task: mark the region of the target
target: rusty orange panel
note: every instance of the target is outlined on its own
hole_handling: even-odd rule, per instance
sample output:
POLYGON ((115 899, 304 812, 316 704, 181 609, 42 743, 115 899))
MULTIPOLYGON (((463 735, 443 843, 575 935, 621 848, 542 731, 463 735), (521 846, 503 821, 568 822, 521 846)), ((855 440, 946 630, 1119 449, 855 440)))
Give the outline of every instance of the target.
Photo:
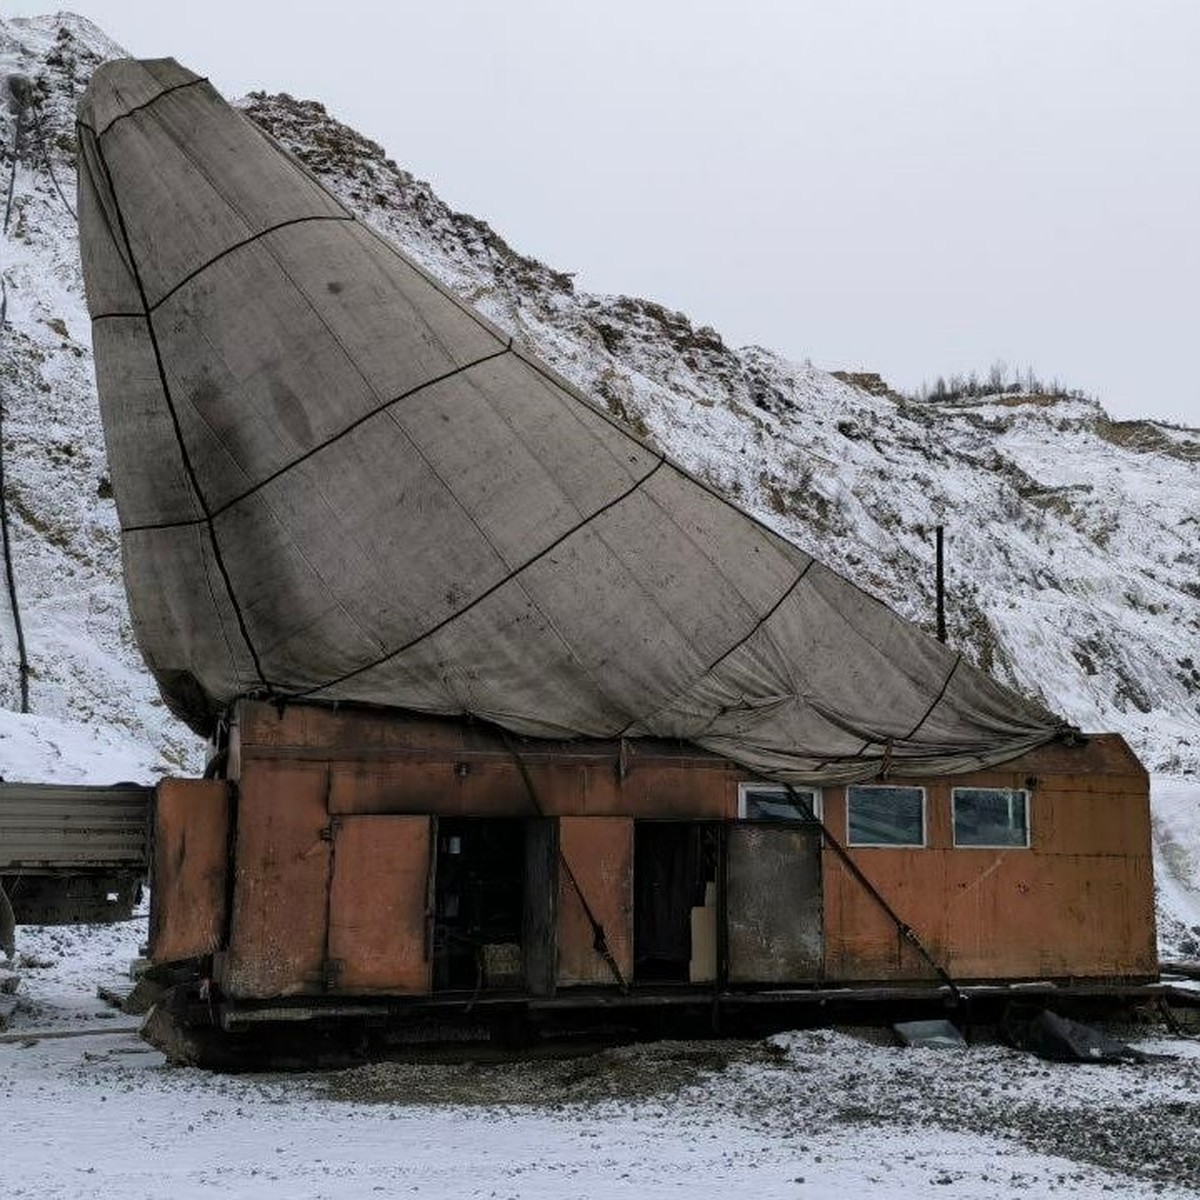
POLYGON ((334 988, 341 992, 385 992, 423 994, 430 991, 431 973, 427 934, 431 899, 431 818, 420 816, 374 815, 338 818, 335 829, 332 885, 330 889, 329 950, 334 988))
POLYGON ((219 948, 226 922, 230 819, 230 785, 224 781, 165 779, 156 788, 153 823, 153 854, 151 873, 150 956, 155 963, 169 963, 207 955, 219 948))
MULTIPOLYGON (((624 979, 631 980, 633 967, 632 890, 633 856, 633 820, 620 817, 562 817, 559 826, 560 851, 597 921, 603 926, 610 951, 624 979)), ((590 984, 615 985, 613 971, 594 947, 593 931, 578 892, 561 866, 559 872, 557 937, 558 953, 557 979, 560 985, 590 984)))
POLYGON ((1111 854, 1123 856, 1133 853, 1149 853, 1149 826, 1148 789, 1104 794, 1078 791, 1074 780, 1070 789, 1039 787, 1030 796, 1030 825, 1032 842, 1039 851, 1067 854, 1111 854))
POLYGON ((972 776, 974 786, 1020 786, 1020 781, 1030 776, 1073 776, 1092 779, 1102 790, 1105 780, 1127 777, 1145 784, 1147 780, 1145 769, 1119 734, 1089 734, 1084 742, 1072 745, 1061 742, 1049 743, 1017 758, 972 776))
POLYGON ((526 765, 533 796, 513 759, 457 761, 447 757, 441 761, 398 760, 386 763, 337 763, 332 767, 330 809, 337 814, 396 813, 430 813, 445 816, 643 816, 661 818, 728 819, 736 814, 737 782, 744 775, 722 763, 700 763, 690 766, 641 763, 623 780, 618 779, 614 763, 532 762, 526 765))
MULTIPOLYGON (((826 847, 822 858, 825 910, 825 976, 828 981, 934 979, 934 973, 918 952, 901 937, 894 922, 846 868, 833 851, 826 847)), ((936 960, 941 961, 945 954, 944 874, 940 851, 897 849, 863 849, 850 851, 857 864, 903 922, 910 925, 936 960)))
MULTIPOLYGON (((1151 871, 1149 857, 1040 854, 1030 850, 856 851, 855 855, 865 873, 941 965, 959 979, 1012 979, 1154 975, 1156 969, 1151 871)), ((928 979, 932 973, 922 959, 898 940, 894 924, 828 850, 824 860, 826 872, 826 976, 833 980, 928 979)))
POLYGON ((1014 851, 978 851, 974 860, 963 851, 947 856, 947 905, 951 972, 970 978, 1087 977, 1154 974, 1157 967, 1154 939, 1153 901, 1148 858, 1057 854, 1043 855, 1014 851))
POLYGON ((238 799, 230 944, 219 971, 219 982, 229 995, 240 998, 265 998, 322 989, 323 984, 331 846, 327 829, 327 770, 323 764, 257 762, 244 764, 238 799))
POLYGON ((644 763, 705 764, 728 765, 720 756, 684 742, 649 739, 540 739, 507 735, 492 725, 455 718, 421 716, 396 710, 347 706, 333 707, 302 703, 286 705, 282 710, 269 702, 242 700, 236 706, 232 735, 249 757, 273 757, 285 753, 310 752, 349 761, 370 761, 408 756, 458 759, 480 757, 510 759, 515 749, 526 762, 621 762, 628 774, 644 763))
MULTIPOLYGON (((512 762, 474 761, 468 764, 459 764, 450 756, 441 761, 403 760, 387 763, 337 763, 331 771, 330 811, 339 814, 404 813, 452 816, 526 817, 539 815, 519 772, 512 762)), ((534 785, 540 803, 550 812, 556 791, 534 785)))

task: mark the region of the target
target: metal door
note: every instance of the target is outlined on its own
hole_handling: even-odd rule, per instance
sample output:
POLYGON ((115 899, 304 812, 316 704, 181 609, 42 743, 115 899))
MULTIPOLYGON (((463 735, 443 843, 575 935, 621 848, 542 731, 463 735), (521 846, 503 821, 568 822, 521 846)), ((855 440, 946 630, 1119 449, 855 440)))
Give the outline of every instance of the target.
POLYGON ((329 957, 326 973, 331 990, 347 993, 380 992, 423 995, 431 990, 431 955, 428 940, 433 862, 433 818, 427 816, 367 815, 337 817, 333 823, 333 864, 329 901, 329 957))
POLYGON ((821 836, 819 828, 804 824, 773 825, 745 822, 728 827, 725 882, 728 982, 781 984, 819 979, 823 959, 821 867, 821 836))

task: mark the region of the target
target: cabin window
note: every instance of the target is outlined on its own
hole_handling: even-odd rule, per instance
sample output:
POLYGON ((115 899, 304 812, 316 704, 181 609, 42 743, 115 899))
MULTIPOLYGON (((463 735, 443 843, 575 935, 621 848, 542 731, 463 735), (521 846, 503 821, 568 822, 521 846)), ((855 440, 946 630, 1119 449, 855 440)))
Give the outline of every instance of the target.
POLYGON ((852 785, 846 790, 848 839, 850 846, 869 847, 919 847, 925 845, 925 788, 882 785, 852 785))
POLYGON ((956 847, 1025 848, 1029 847, 1028 794, 1024 790, 997 788, 954 788, 952 792, 954 819, 954 843, 956 847))
POLYGON ((819 820, 821 816, 821 794, 818 789, 801 787, 791 789, 778 785, 745 783, 739 784, 738 813, 739 819, 755 821, 803 821, 808 819, 808 809, 819 820))

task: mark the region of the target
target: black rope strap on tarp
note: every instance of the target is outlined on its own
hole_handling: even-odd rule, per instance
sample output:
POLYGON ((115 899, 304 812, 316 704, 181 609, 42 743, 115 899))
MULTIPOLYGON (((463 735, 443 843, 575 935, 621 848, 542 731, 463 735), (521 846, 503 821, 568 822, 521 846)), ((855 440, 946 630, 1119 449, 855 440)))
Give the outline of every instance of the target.
POLYGON ((910 944, 950 991, 956 1003, 965 1003, 966 997, 945 968, 933 958, 914 929, 900 918, 891 905, 814 810, 811 804, 790 785, 785 783, 785 788, 794 805, 807 821, 819 827, 825 839, 843 865, 855 880, 884 912, 893 923, 902 939, 910 944))
POLYGON ((815 559, 811 559, 765 613, 753 624, 749 630, 718 656, 681 690, 647 716, 630 722, 613 736, 624 738, 633 726, 645 724, 653 720, 683 697, 689 695, 698 684, 710 675, 726 660, 754 637, 793 593, 816 563, 815 559))
POLYGON ((666 456, 660 456, 654 467, 629 487, 567 530, 466 604, 399 647, 334 679, 301 691, 288 693, 287 698, 292 700, 304 698, 329 688, 334 687, 388 662, 416 646, 460 618, 508 584, 533 565, 612 508, 621 503, 647 482, 664 463, 666 456))
MULTIPOLYGON (((603 925, 597 918, 560 845, 558 849, 559 861, 568 881, 579 900, 592 930, 594 950, 601 955, 622 993, 628 992, 629 986, 609 946, 603 925)), ((503 743, 516 764, 532 806, 539 817, 544 819, 546 814, 540 802, 528 767, 511 737, 505 730, 501 729, 500 733, 503 743)))
MULTIPOLYGON (((401 394, 379 404, 318 444, 276 469, 251 487, 212 509, 210 515, 214 519, 254 495, 268 485, 345 437, 369 421, 412 396, 509 353, 512 347, 512 338, 509 343, 499 350, 461 365, 414 386, 401 394)), ((123 526, 121 533, 129 533, 187 528, 205 523, 206 517, 192 519, 123 526)), ((110 314, 123 316, 140 314, 110 314)))
POLYGON ((250 635, 245 616, 238 601, 216 534, 213 517, 188 450, 169 384, 142 277, 135 258, 131 241, 112 175, 105 158, 99 137, 94 135, 97 158, 111 194, 115 215, 143 312, 163 395, 171 420, 182 463, 197 500, 202 508, 215 563, 220 574, 242 638, 250 655, 257 676, 268 693, 274 690, 266 675, 258 652, 250 635))
POLYGON ((156 104, 165 97, 181 90, 198 86, 209 82, 208 77, 197 77, 164 88, 147 100, 116 115, 98 131, 91 126, 81 122, 86 129, 93 134, 99 145, 99 139, 106 134, 118 123, 132 117, 156 104))
MULTIPOLYGON (((3 447, 3 422, 4 414, 3 397, 0 393, 0 543, 2 547, 6 584, 18 653, 20 708, 21 713, 29 713, 29 683, 30 669, 15 579, 7 499, 7 483, 3 447)), ((21 93, 14 89, 13 93, 18 105, 12 151, 12 163, 6 197, 3 231, 6 238, 10 222, 26 104, 21 93)), ((0 346, 2 346, 7 328, 7 287, 5 278, 0 274, 0 346)))
MULTIPOLYGON (((272 234, 293 226, 316 222, 358 223, 352 215, 331 213, 317 213, 287 219, 266 227, 226 247, 198 266, 189 271, 148 306, 147 312, 153 313, 181 289, 226 257, 263 239, 272 234)), ((117 318, 142 317, 140 312, 114 311, 99 313, 92 317, 93 321, 117 318)))
POLYGON ((939 691, 926 710, 922 717, 904 737, 904 741, 911 741, 921 729, 945 696, 954 677, 963 660, 962 653, 956 655, 955 659, 939 691))

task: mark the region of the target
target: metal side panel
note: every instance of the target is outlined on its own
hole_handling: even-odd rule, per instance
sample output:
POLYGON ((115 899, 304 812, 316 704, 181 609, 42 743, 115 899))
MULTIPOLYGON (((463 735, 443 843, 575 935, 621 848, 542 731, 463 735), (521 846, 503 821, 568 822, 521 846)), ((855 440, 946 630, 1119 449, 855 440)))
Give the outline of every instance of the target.
POLYGON ((336 818, 329 924, 329 977, 333 990, 345 993, 366 992, 425 994, 431 990, 431 961, 428 940, 430 873, 433 868, 433 821, 429 816, 367 815, 336 818))
POLYGON ((9 783, 0 783, 0 874, 15 871, 56 871, 86 868, 118 868, 137 871, 144 870, 147 860, 147 834, 153 789, 136 785, 104 787, 9 783))
POLYGON ((227 917, 231 794, 232 786, 224 780, 165 779, 158 787, 155 800, 151 885, 150 956, 155 962, 168 963, 211 954, 220 947, 227 917))
POLYGON ((268 761, 244 770, 239 784, 230 941, 217 973, 219 984, 233 998, 258 999, 324 990, 332 843, 327 810, 328 774, 325 764, 281 764, 268 761))
POLYGON ((525 869, 525 888, 522 935, 522 949, 526 986, 531 995, 546 996, 554 994, 556 979, 556 940, 558 871, 559 863, 559 832, 557 820, 538 817, 526 822, 525 869))
POLYGON ((633 868, 634 820, 624 817, 563 817, 560 821, 560 846, 564 864, 558 875, 557 953, 559 985, 587 984, 616 986, 617 980, 611 966, 594 947, 594 932, 588 917, 588 909, 604 930, 606 942, 618 969, 625 981, 633 977, 633 868))
POLYGON ((726 904, 728 975, 730 983, 788 983, 819 979, 822 965, 822 900, 819 829, 808 825, 780 826, 744 823, 729 826, 727 840, 726 904))

